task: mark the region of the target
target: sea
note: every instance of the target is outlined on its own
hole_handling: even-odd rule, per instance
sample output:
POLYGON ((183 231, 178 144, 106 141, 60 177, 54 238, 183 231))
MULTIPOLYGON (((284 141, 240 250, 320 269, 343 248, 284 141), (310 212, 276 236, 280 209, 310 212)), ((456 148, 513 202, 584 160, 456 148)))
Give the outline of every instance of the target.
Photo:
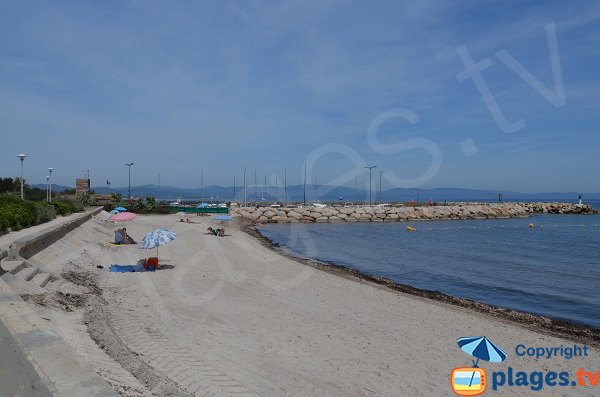
POLYGON ((600 215, 537 215, 527 218, 472 220, 448 220, 384 223, 302 224, 271 224, 260 227, 259 231, 290 254, 352 268, 369 275, 384 276, 398 283, 482 302, 493 306, 513 309, 600 328, 600 215), (415 227, 416 231, 406 231, 407 224, 415 227))

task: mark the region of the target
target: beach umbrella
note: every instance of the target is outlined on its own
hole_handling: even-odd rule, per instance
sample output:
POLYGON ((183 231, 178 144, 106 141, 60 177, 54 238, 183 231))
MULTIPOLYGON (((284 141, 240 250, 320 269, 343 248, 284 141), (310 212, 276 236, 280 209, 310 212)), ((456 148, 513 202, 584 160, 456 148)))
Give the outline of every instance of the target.
POLYGON ((123 212, 127 211, 127 209, 123 207, 118 207, 114 209, 114 211, 123 212))
POLYGON ((140 249, 148 249, 157 248, 157 259, 158 257, 158 250, 159 246, 164 245, 173 240, 174 240, 176 236, 176 232, 166 229, 158 229, 149 233, 144 237, 140 243, 140 249))
MULTIPOLYGON (((486 361, 499 363, 505 360, 508 355, 484 336, 480 336, 478 337, 463 337, 458 339, 458 346, 466 353, 477 358, 476 362, 473 363, 476 369, 480 359, 486 361)), ((475 373, 474 371, 468 386, 471 386, 475 373)))
POLYGON ((121 212, 119 213, 114 215, 109 218, 110 221, 116 222, 120 222, 129 221, 137 217, 137 214, 129 212, 121 212))
POLYGON ((212 217, 213 220, 224 221, 228 221, 233 219, 232 216, 228 215, 217 215, 212 217))
POLYGON ((113 215, 115 215, 119 213, 119 211, 115 210, 113 210, 108 213, 112 216, 113 215))

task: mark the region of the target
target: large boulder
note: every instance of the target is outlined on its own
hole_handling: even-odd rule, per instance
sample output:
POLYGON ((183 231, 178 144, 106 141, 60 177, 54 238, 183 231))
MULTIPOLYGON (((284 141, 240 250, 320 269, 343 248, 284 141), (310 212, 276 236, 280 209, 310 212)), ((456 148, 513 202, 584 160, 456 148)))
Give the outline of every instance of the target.
POLYGON ((302 214, 295 211, 291 211, 286 215, 290 218, 295 219, 300 219, 302 218, 302 214))

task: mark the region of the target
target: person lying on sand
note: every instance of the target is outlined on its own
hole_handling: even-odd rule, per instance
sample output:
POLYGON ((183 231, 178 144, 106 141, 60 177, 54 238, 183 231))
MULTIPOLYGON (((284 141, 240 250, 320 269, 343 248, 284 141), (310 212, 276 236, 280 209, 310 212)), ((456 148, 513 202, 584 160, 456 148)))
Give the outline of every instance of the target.
POLYGON ((208 227, 207 230, 207 234, 211 235, 218 236, 218 232, 211 227, 208 227))

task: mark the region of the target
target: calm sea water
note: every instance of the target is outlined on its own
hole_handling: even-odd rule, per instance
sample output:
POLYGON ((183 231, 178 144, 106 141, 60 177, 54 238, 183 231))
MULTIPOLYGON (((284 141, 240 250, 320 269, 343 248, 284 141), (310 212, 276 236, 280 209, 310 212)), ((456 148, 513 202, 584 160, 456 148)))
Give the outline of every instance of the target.
POLYGON ((418 229, 413 232, 406 232, 407 222, 381 223, 324 224, 296 224, 268 225, 260 228, 261 233, 292 253, 354 268, 368 274, 384 276, 397 282, 420 288, 433 290, 494 305, 600 327, 600 215, 540 215, 535 217, 497 220, 423 221, 409 223, 418 229), (533 230, 527 227, 531 221, 534 225, 533 230))

